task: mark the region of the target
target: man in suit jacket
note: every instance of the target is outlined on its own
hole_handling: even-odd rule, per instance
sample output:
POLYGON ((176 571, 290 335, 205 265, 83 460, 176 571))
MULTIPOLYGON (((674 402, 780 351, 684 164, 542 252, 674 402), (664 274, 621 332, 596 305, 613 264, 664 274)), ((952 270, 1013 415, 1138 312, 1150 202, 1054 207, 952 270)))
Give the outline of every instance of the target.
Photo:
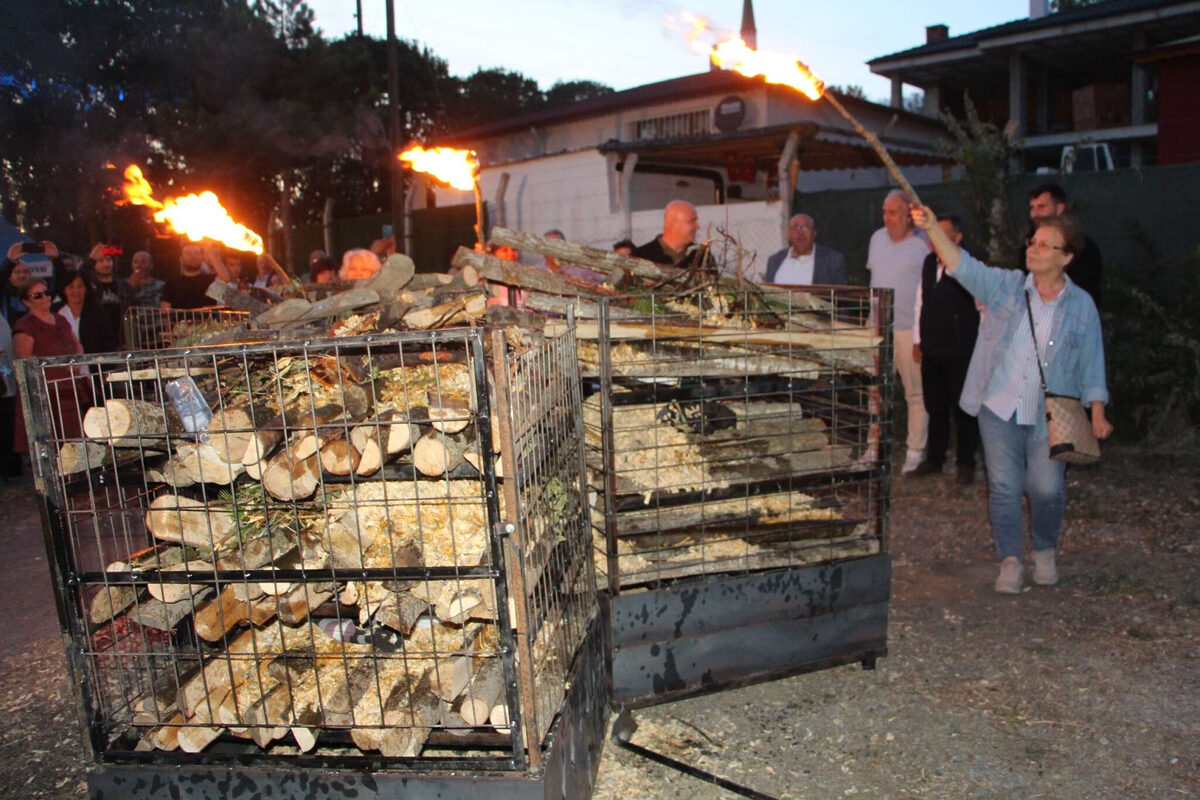
POLYGON ((789 246, 769 256, 763 282, 793 285, 843 285, 848 283, 843 253, 815 243, 817 232, 812 218, 806 214, 797 214, 790 219, 787 236, 789 246))

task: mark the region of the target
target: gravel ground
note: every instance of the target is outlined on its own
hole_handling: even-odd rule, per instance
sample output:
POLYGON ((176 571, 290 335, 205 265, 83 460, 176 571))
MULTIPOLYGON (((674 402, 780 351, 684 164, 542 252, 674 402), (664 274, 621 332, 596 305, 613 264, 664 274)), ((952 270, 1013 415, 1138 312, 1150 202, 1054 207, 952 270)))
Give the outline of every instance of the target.
MULTIPOLYGON (((635 741, 781 798, 1200 798, 1200 495, 1197 491, 1198 465, 1113 447, 1101 469, 1069 473, 1070 497, 1060 564, 1063 578, 1059 587, 1030 589, 1016 597, 996 597, 989 588, 994 575, 982 484, 960 489, 948 475, 895 482, 891 527, 894 581, 888 657, 872 672, 849 666, 638 711, 635 741)), ((2 632, 6 655, 0 670, 0 798, 85 798, 79 725, 50 606, 43 621, 2 632)), ((606 745, 595 796, 599 800, 641 798, 725 799, 733 794, 606 745)), ((41 541, 27 486, 4 488, 0 501, 16 515, 2 534, 9 545, 41 541)), ((0 579, 13 592, 14 559, 0 566, 0 579)))

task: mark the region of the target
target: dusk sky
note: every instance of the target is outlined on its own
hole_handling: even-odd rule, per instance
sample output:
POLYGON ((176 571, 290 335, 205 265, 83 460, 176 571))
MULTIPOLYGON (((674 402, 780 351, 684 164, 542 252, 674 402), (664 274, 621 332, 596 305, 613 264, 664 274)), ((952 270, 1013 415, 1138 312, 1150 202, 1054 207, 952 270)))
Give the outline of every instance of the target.
MULTIPOLYGON (((708 65, 662 24, 666 13, 685 9, 708 16, 716 29, 735 30, 741 26, 741 0, 691 0, 689 5, 621 0, 452 0, 395 0, 397 36, 417 40, 448 62, 451 73, 465 77, 479 67, 504 67, 533 77, 544 90, 558 80, 589 79, 621 89, 704 71, 708 65)), ((955 3, 930 0, 850 0, 846 2, 807 2, 803 0, 755 0, 754 7, 760 49, 785 52, 806 62, 827 84, 861 84, 871 99, 886 100, 890 92, 888 81, 869 73, 866 60, 923 44, 926 25, 946 23, 952 36, 1028 16, 1028 0, 971 0, 955 3)), ((355 0, 309 0, 318 25, 327 36, 335 39, 355 29, 355 0)), ((362 0, 365 32, 382 38, 386 31, 385 0, 362 0)))

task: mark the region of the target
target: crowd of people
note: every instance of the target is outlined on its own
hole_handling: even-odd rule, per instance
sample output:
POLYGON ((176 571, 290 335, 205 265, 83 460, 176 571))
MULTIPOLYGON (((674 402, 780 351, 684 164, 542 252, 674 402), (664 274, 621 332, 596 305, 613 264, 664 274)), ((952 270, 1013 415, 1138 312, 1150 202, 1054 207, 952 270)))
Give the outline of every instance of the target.
MULTIPOLYGON (((1105 440, 1113 431, 1104 411, 1108 400, 1100 319, 1102 261, 1098 249, 1067 213, 1068 199, 1062 187, 1048 182, 1029 191, 1029 220, 1022 260, 1016 265, 986 266, 965 249, 962 219, 948 213, 939 219, 928 207, 912 207, 903 191, 891 191, 882 202, 882 225, 870 238, 866 265, 871 286, 893 290, 891 322, 895 370, 901 379, 907 408, 906 451, 901 474, 919 477, 943 473, 954 427, 956 482, 973 483, 980 448, 987 476, 989 518, 999 570, 993 588, 1003 594, 1018 594, 1023 588, 1024 497, 1029 499, 1034 584, 1052 585, 1058 582, 1056 554, 1065 506, 1065 462, 1051 458, 1044 401, 1045 392, 1079 398, 1089 413, 1094 437, 1105 440)), ((839 285, 848 282, 843 254, 817 243, 817 222, 808 214, 796 214, 787 224, 787 246, 767 257, 762 282, 785 285, 839 285)), ((683 266, 692 252, 699 223, 695 207, 678 199, 665 206, 663 232, 631 253, 660 264, 683 266)))
MULTIPOLYGON (((883 225, 870 237, 866 264, 871 286, 893 290, 891 317, 894 364, 903 388, 907 410, 906 451, 901 474, 918 477, 943 473, 954 427, 956 482, 972 483, 980 448, 987 474, 989 515, 999 568, 994 590, 1014 594, 1022 589, 1023 497, 1029 498, 1035 584, 1057 583, 1055 555, 1065 504, 1065 464, 1049 457, 1043 391, 1077 397, 1089 408, 1094 435, 1101 440, 1113 431, 1104 411, 1108 400, 1099 314, 1103 266, 1098 250, 1067 213, 1068 200, 1061 186, 1046 183, 1030 191, 1026 249, 1018 269, 984 265, 965 248, 962 220, 910 205, 903 192, 891 191, 882 202, 883 225)), ((134 253, 126 276, 117 275, 118 248, 98 243, 76 270, 52 242, 12 245, 0 267, 0 412, 16 424, 0 424, 0 479, 17 477, 27 445, 13 374, 13 358, 107 352, 121 348, 121 322, 128 308, 195 309, 216 304, 206 293, 215 279, 249 291, 269 292, 285 279, 270 257, 259 256, 245 275, 240 258, 194 244, 182 246, 177 272, 158 278, 149 252, 134 253), (42 263, 36 276, 27 258, 34 253, 42 263)), ((779 285, 842 285, 849 281, 842 253, 817 243, 818 227, 812 216, 800 212, 788 221, 785 247, 767 257, 761 280, 779 285)), ((695 206, 677 199, 664 208, 662 232, 640 246, 627 239, 614 243, 613 252, 683 268, 697 264, 699 220, 695 206)), ((340 266, 322 250, 310 253, 307 280, 315 284, 371 278, 396 246, 387 238, 344 252, 340 266)), ((55 402, 64 436, 78 436, 79 414, 89 405, 87 379, 59 368, 55 402)), ((606 275, 547 256, 534 265, 581 285, 603 284, 606 275)), ((521 292, 495 285, 490 303, 521 305, 521 292)), ((514 248, 493 245, 488 253, 516 262, 521 256, 514 248)), ((545 231, 545 239, 566 239, 559 229, 545 231)))

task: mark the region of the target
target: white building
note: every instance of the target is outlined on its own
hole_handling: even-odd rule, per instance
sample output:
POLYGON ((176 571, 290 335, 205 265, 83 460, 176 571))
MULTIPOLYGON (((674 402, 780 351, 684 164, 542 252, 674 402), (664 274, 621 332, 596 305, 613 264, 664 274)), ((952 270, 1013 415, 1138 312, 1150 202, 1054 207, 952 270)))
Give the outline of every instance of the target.
MULTIPOLYGON (((557 227, 570 240, 605 248, 626 237, 641 245, 661 232, 662 208, 670 199, 685 199, 697 206, 701 224, 700 239, 713 239, 719 255, 725 232, 755 254, 749 275, 763 270, 767 255, 782 246, 794 192, 884 186, 890 181, 873 150, 825 100, 812 101, 795 91, 727 71, 716 71, 655 83, 545 111, 516 116, 460 133, 444 144, 476 150, 481 162, 481 186, 491 224, 538 233, 557 227)), ((913 184, 942 182, 947 161, 938 155, 935 143, 944 130, 935 120, 839 94, 844 105, 866 128, 876 131, 913 184)), ((470 194, 438 187, 438 206, 474 202, 470 194)), ((818 225, 835 225, 835 220, 818 220, 818 225)))

